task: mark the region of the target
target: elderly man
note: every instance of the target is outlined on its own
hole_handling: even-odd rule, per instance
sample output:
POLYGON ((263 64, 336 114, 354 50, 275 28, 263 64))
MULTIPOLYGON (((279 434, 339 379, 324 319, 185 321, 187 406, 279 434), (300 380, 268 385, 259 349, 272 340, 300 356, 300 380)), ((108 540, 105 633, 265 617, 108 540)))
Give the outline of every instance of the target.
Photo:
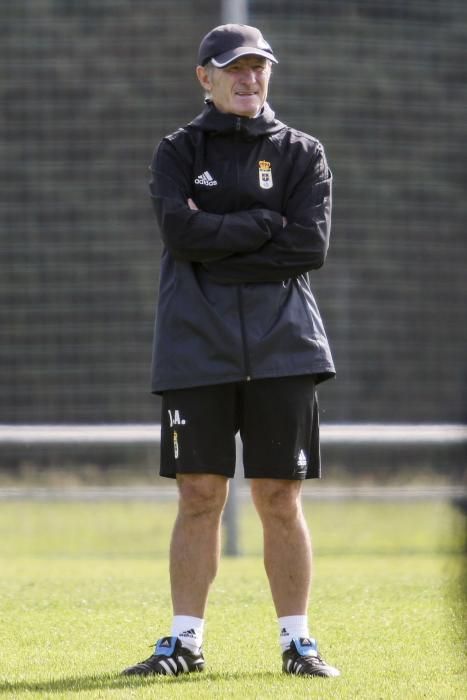
POLYGON ((245 473, 264 532, 264 562, 277 615, 284 673, 330 677, 340 673, 322 659, 309 632, 307 615, 312 555, 308 529, 301 508, 302 480, 321 476, 316 385, 334 375, 334 366, 320 315, 310 287, 308 273, 324 264, 330 239, 331 175, 320 141, 278 121, 266 101, 272 66, 277 60, 258 28, 229 24, 214 28, 201 41, 196 75, 207 97, 205 110, 185 127, 164 138, 156 150, 152 165, 151 195, 164 244, 155 334, 152 389, 162 395, 161 475, 178 480, 179 505, 170 548, 170 576, 174 618, 170 636, 160 638, 151 657, 123 671, 126 675, 177 674, 204 670, 205 663, 201 648, 208 592, 219 564, 221 518, 235 464, 235 434, 241 432, 245 473))

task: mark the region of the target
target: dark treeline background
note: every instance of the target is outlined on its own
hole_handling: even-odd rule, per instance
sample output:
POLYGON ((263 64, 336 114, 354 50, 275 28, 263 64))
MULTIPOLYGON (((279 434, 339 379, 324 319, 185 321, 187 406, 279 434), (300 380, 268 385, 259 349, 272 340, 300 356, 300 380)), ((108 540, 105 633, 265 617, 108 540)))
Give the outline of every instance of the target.
MULTIPOLYGON (((202 94, 194 78, 198 40, 220 19, 219 3, 206 0, 16 0, 0 6, 1 194, 0 423, 151 422, 159 420, 159 401, 148 393, 154 303, 157 295, 160 242, 148 195, 148 164, 158 139, 191 119, 202 107, 202 94)), ((466 188, 467 4, 462 0, 287 0, 250 0, 250 23, 260 26, 280 59, 271 83, 270 102, 280 119, 317 136, 324 143, 335 178, 334 236, 326 266, 313 275, 313 284, 335 354, 339 377, 321 388, 322 421, 457 422, 466 421, 466 188)))

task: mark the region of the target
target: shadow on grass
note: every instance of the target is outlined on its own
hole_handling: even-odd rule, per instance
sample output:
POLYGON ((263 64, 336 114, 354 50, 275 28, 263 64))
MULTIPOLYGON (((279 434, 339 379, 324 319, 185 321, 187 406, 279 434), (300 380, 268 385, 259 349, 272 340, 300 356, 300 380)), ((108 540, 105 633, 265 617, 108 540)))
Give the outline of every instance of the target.
POLYGON ((129 677, 112 674, 107 674, 88 676, 77 676, 39 681, 29 681, 25 680, 14 682, 0 681, 0 694, 11 694, 20 692, 55 693, 70 693, 103 689, 122 689, 140 686, 157 685, 167 685, 171 683, 197 684, 202 686, 204 682, 228 682, 241 679, 276 679, 282 675, 275 672, 252 672, 211 673, 185 674, 179 677, 167 676, 129 677))

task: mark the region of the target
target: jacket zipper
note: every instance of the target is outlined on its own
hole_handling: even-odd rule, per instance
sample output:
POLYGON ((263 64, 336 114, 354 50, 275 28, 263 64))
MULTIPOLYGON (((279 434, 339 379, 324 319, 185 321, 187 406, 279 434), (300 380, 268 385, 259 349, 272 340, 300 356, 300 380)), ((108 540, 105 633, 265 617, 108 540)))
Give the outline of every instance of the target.
POLYGON ((239 313, 241 334, 243 355, 244 368, 245 372, 245 377, 246 381, 251 381, 251 369, 249 355, 247 347, 246 329, 245 322, 244 311, 243 294, 243 290, 242 285, 237 285, 237 294, 239 313))
MULTIPOLYGON (((237 285, 237 294, 240 324, 242 344, 243 358, 246 382, 251 380, 251 370, 248 350, 247 345, 246 329, 244 312, 243 293, 242 285, 237 285)), ((241 118, 237 116, 235 130, 236 136, 240 133, 241 127, 241 118)), ((238 150, 237 148, 236 169, 237 187, 239 180, 239 173, 238 150)))

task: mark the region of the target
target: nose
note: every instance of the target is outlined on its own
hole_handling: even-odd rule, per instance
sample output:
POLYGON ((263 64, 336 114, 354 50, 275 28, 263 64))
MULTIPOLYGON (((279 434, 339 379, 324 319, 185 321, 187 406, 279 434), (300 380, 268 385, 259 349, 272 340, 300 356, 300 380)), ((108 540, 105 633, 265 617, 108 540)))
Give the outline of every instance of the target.
POLYGON ((239 76, 242 82, 252 83, 256 81, 256 74, 253 68, 245 67, 240 71, 240 74, 239 76))

